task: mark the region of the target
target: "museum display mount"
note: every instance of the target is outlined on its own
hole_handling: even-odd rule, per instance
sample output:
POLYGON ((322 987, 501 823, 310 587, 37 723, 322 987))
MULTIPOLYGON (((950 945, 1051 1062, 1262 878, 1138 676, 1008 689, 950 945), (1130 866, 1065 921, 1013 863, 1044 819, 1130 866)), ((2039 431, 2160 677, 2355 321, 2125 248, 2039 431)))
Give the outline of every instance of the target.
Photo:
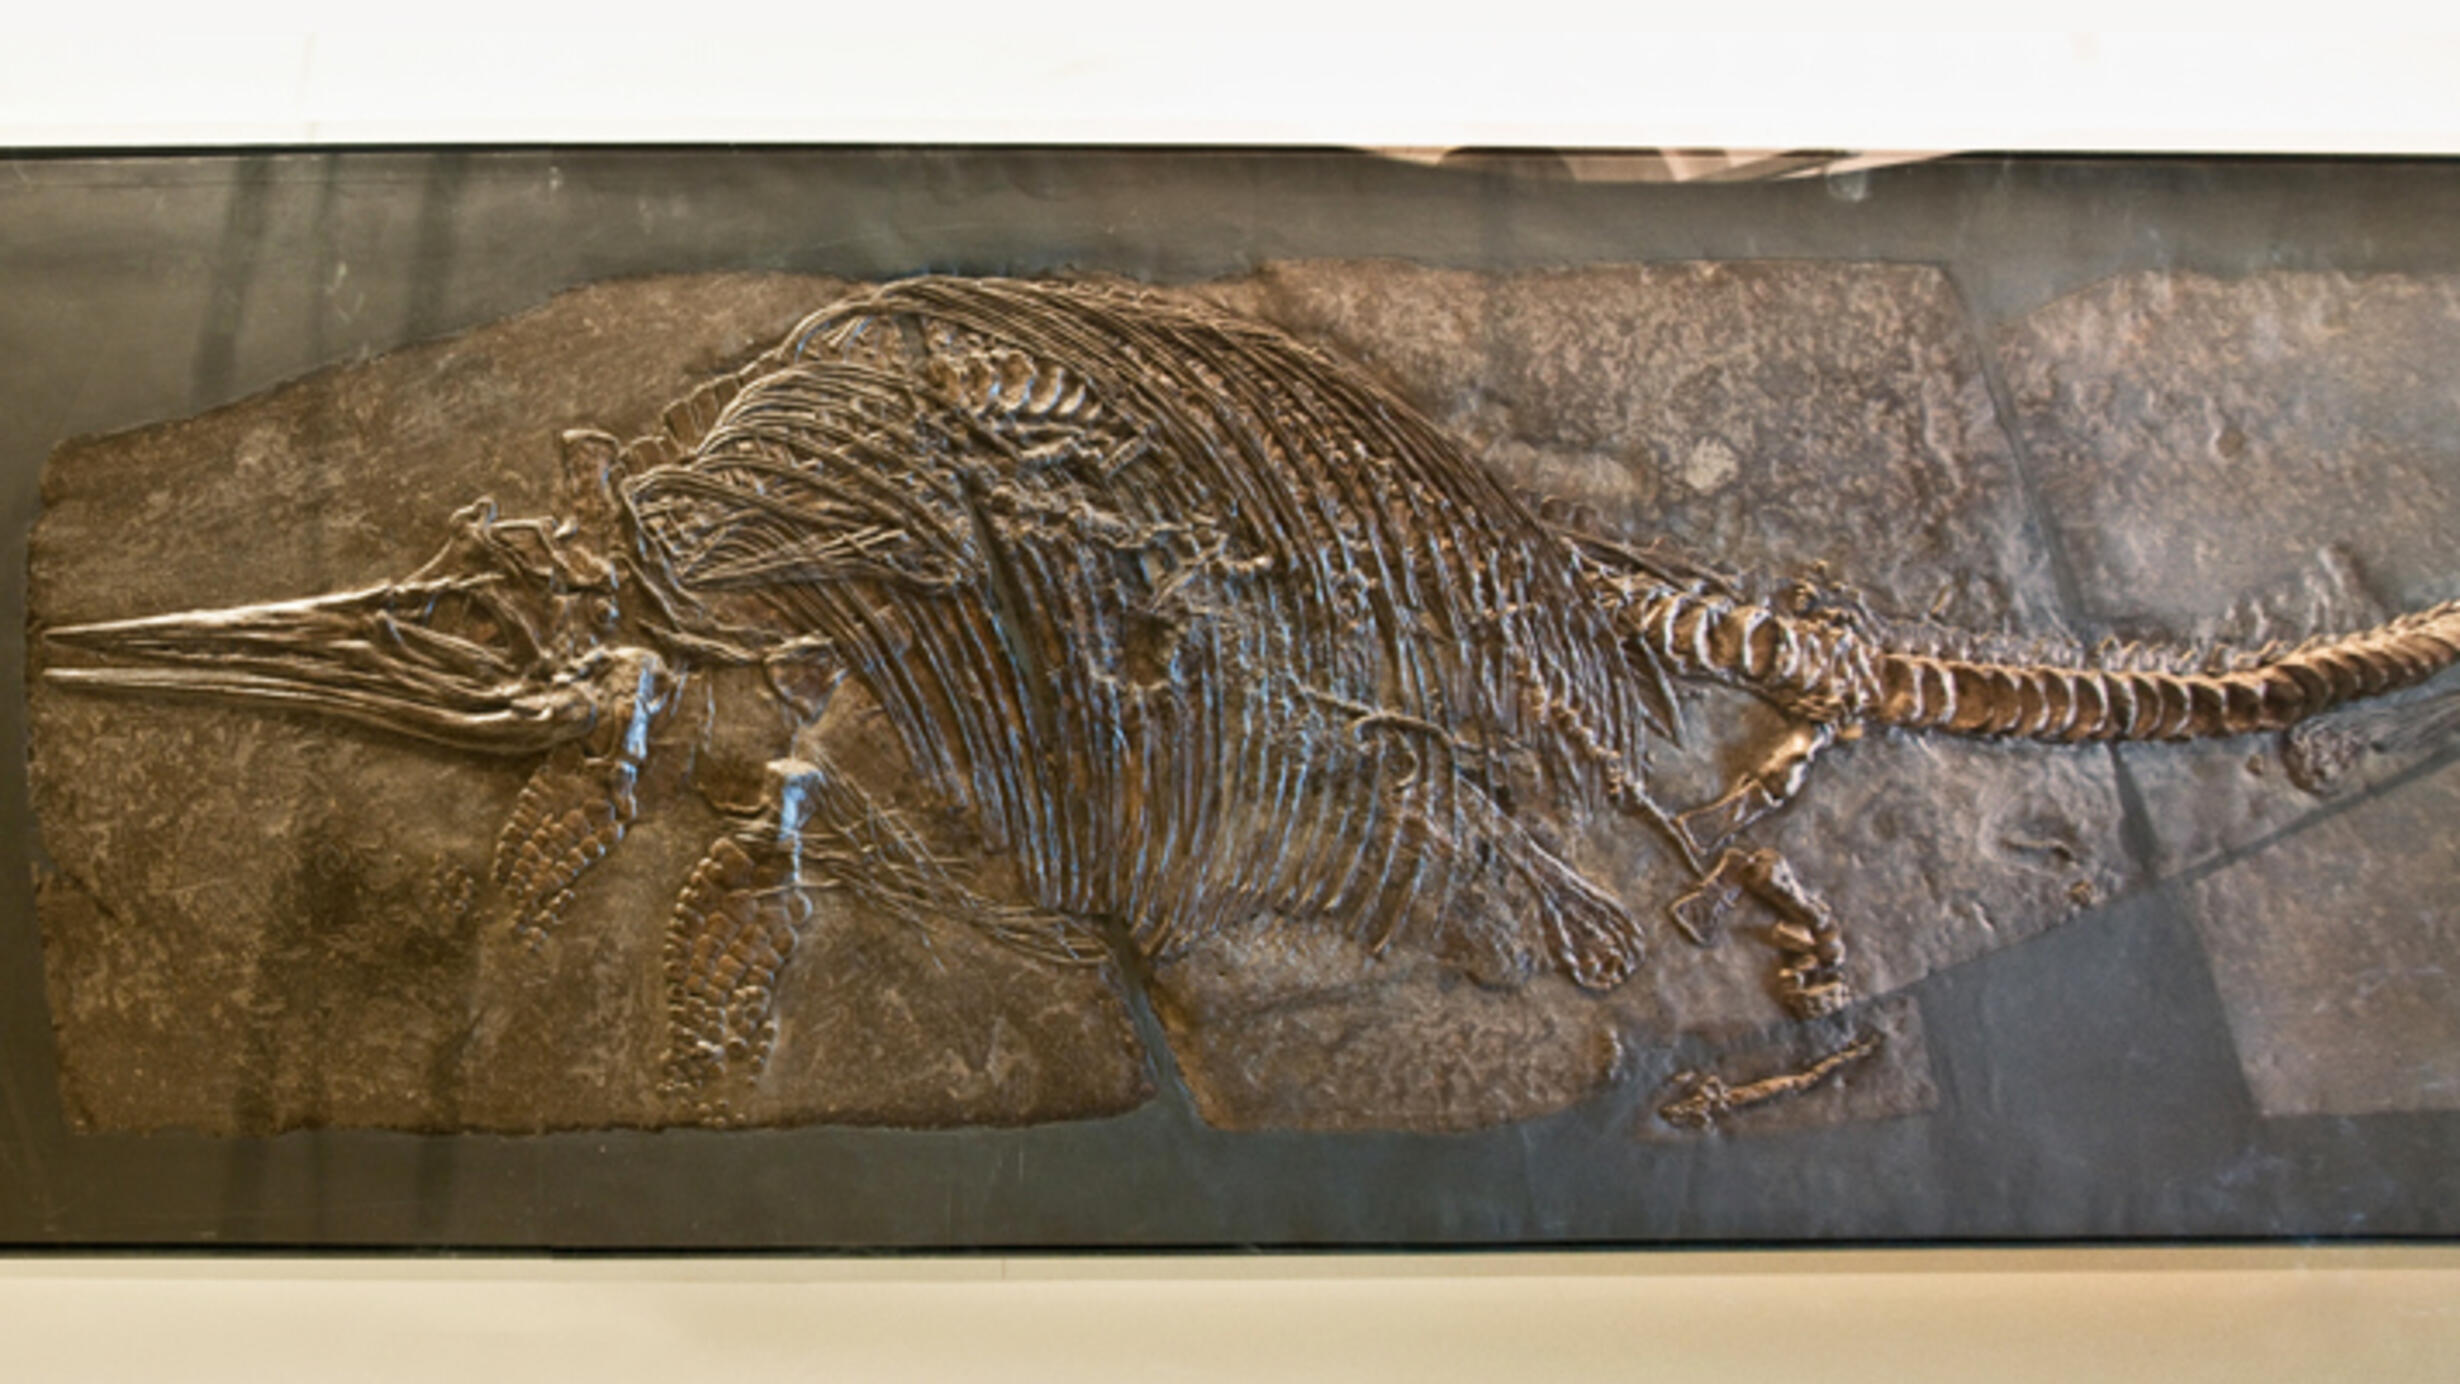
POLYGON ((10 794, 20 924, 6 941, 4 1227, 16 1241, 671 1247, 1079 1247, 2448 1235, 2460 1012, 2448 980, 2453 617, 2460 413, 2439 367, 2460 345, 2448 164, 1973 158, 1760 185, 1599 186, 1350 154, 917 151, 261 155, 20 161, 0 264, 23 611, 10 794))

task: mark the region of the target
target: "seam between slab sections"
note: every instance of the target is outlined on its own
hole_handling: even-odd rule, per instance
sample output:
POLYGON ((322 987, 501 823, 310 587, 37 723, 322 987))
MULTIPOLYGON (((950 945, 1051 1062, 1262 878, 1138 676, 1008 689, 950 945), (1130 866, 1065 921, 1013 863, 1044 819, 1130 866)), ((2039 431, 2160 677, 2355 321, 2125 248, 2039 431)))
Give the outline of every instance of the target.
POLYGON ((2355 792, 2329 799, 2270 832, 2243 843, 2215 852, 2212 856, 2182 868, 2161 882, 2183 886, 2191 885, 2270 850, 2295 837, 2396 793, 2460 764, 2460 741, 2355 792))
MULTIPOLYGON (((2006 324, 1992 321, 1979 306, 1979 297, 1965 282, 1968 273, 1952 260, 1941 267, 1972 341, 1977 366, 1999 432, 2006 446, 2018 500, 2047 572, 2064 635, 2071 637, 2086 625, 2087 605, 2075 570, 2037 485, 2034 463, 2010 389, 2005 380, 1999 342, 2006 324)), ((2157 882, 2157 836, 2147 807, 2114 742, 2100 747, 2110 771, 2120 810, 2119 834, 2139 888, 2157 882)), ((2121 897, 2138 891, 2124 888, 2121 897)))
POLYGON ((1123 921, 1105 916, 1101 934, 1120 978, 1121 998, 1131 1029, 1145 1051, 1146 1068, 1155 1089, 1145 1105, 1169 1110, 1171 1120, 1198 1127, 1204 1126, 1153 996, 1154 968, 1123 921))

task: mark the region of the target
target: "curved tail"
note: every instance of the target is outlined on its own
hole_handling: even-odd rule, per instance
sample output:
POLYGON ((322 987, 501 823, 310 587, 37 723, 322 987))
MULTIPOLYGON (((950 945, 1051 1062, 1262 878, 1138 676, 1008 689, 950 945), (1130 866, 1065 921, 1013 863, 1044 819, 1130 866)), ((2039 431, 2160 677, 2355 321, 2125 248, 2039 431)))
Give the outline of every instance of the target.
POLYGON ((2250 652, 2219 650, 2203 655, 2130 648, 2063 658, 1998 654, 1983 637, 1927 632, 1920 649, 1858 622, 1822 614, 1793 614, 1723 596, 1661 586, 1635 592, 1619 618, 1624 631, 1675 673, 1743 685, 1817 721, 1856 721, 1967 734, 2063 742, 2183 739, 2282 730, 2340 704, 2416 685, 2460 660, 2460 600, 2414 612, 2357 634, 2250 652))

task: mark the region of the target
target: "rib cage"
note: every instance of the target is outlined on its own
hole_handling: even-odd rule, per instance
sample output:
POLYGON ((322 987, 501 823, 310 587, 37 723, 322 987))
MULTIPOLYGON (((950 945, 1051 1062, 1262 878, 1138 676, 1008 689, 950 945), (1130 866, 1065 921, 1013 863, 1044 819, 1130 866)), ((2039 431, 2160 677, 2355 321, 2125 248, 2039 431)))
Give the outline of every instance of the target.
POLYGON ((1539 952, 1586 985, 1613 985, 1638 962, 1639 930, 1622 905, 1567 863, 1564 840, 1606 803, 1653 812, 1639 779, 1645 728, 1663 723, 1665 670, 1751 686, 1801 717, 2058 741, 2178 738, 2282 728, 2339 702, 2418 682, 2460 656, 2460 606, 2437 607, 2352 638, 2251 654, 2013 654, 1976 635, 1884 629, 1874 618, 1758 606, 1634 554, 1544 523, 1410 408, 1359 375, 1264 326, 1116 287, 921 278, 887 287, 808 317, 781 347, 676 406, 621 485, 645 573, 696 644, 753 660, 814 637, 838 650, 873 690, 917 771, 1019 865, 1033 904, 1063 917, 1123 916, 1153 952, 1259 913, 1342 926, 1379 948, 1407 927, 1436 927, 1486 953, 1539 952))
POLYGON ((1123 916, 1153 951, 1255 913, 1335 921, 1379 946, 1410 924, 1514 932, 1587 984, 1612 984, 1637 962, 1638 930, 1619 904, 1558 859, 1560 833, 1624 791, 1648 715, 1608 614, 1579 570, 1583 559, 1399 400, 1281 335, 1225 316, 1104 287, 918 279, 808 318, 769 371, 741 388, 684 464, 639 472, 622 485, 646 562, 677 606, 756 657, 785 629, 824 635, 874 690, 918 772, 971 813, 987 844, 1014 854, 1036 904, 1066 914, 1123 916))

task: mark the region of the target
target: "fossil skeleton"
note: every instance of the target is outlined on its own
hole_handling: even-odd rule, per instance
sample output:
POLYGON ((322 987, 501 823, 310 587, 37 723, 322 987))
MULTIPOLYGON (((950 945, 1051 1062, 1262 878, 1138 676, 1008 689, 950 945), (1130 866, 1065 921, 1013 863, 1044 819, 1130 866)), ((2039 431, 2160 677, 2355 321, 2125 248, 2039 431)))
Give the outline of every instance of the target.
MULTIPOLYGON (((1775 996, 1798 1017, 1832 1014, 1852 999, 1843 931, 1778 854, 1730 844, 1796 793, 1820 750, 1873 726, 2074 743, 2284 731, 2332 705, 2418 683, 2460 658, 2460 602, 2349 637, 2201 657, 2109 649, 2048 657, 1948 631, 1900 629, 1807 582, 1766 601, 1699 569, 1580 530, 1505 490, 1451 439, 1365 375, 1260 324, 1115 285, 923 278, 876 289, 810 316, 775 349, 675 404, 649 437, 566 434, 567 516, 507 521, 485 500, 460 511, 443 552, 408 578, 337 596, 50 629, 50 641, 85 658, 46 670, 71 685, 304 707, 445 745, 540 760, 498 842, 494 872, 512 928, 535 937, 559 926, 591 866, 624 838, 653 731, 698 671, 752 665, 798 727, 770 765, 765 799, 683 882, 665 941, 669 1090, 723 1119, 727 1084, 756 1076, 772 1042, 775 986, 824 888, 920 923, 961 922, 1055 965, 1103 959, 1119 943, 1162 957, 1251 915, 1343 930, 1377 952, 1410 935, 1463 954, 1516 946, 1590 989, 1614 987, 1642 964, 1651 926, 1573 862, 1569 838, 1592 815, 1626 814, 1661 835, 1692 877, 1669 911, 1676 932, 1707 945, 1746 894, 1774 911, 1775 996), (1675 679, 1740 686, 1787 713, 1792 729, 1715 801, 1678 812, 1650 795, 1646 744, 1679 734, 1675 679), (919 779, 963 821, 972 851, 947 851, 828 762, 814 728, 851 682, 878 707, 919 779)), ((1799 1071, 1736 1087, 1700 1077, 1666 1114, 1693 1123, 1818 1083, 1878 1046, 1864 1036, 1799 1071)))

